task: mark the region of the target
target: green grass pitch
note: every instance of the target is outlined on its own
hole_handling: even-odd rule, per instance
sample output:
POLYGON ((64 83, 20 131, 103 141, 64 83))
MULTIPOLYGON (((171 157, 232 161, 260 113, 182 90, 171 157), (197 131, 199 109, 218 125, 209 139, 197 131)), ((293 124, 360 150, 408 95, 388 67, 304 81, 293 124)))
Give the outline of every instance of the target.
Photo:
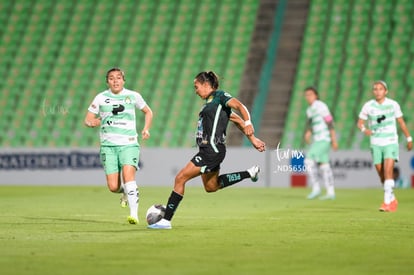
POLYGON ((134 226, 126 223, 127 210, 119 207, 119 196, 111 193, 104 187, 55 187, 0 186, 0 271, 1 275, 16 274, 170 274, 355 274, 414 274, 414 190, 395 190, 400 203, 396 213, 382 213, 378 211, 383 195, 381 189, 338 189, 336 201, 310 201, 305 199, 308 189, 253 188, 231 187, 213 194, 206 194, 203 189, 191 184, 187 187, 185 196, 173 220, 173 229, 162 231, 146 229, 145 212, 150 205, 156 203, 166 203, 171 187, 140 187, 140 224, 134 226))

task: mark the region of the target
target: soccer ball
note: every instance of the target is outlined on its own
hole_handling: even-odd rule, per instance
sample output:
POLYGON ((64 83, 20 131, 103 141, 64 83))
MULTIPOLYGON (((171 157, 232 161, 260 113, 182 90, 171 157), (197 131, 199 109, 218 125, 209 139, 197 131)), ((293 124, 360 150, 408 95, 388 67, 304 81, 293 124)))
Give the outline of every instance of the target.
POLYGON ((156 223, 162 219, 164 217, 166 208, 164 205, 158 204, 154 204, 156 205, 152 205, 147 211, 146 216, 147 223, 150 225, 156 223))

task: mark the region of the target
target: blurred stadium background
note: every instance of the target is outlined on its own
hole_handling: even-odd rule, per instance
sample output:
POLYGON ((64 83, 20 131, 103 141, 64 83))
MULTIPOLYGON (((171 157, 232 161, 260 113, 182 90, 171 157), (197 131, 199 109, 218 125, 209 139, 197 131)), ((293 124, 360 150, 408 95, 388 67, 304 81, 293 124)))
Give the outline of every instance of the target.
MULTIPOLYGON (((414 1, 408 0, 202 0, 121 0, 117 1, 95 0, 16 0, 0 2, 0 100, 1 125, 0 144, 2 148, 77 147, 98 147, 98 132, 82 126, 88 105, 96 94, 106 88, 105 72, 116 65, 126 71, 126 87, 141 92, 155 113, 151 139, 145 143, 149 147, 191 147, 198 113, 202 101, 193 94, 192 79, 201 70, 215 70, 221 77, 221 88, 240 98, 252 112, 258 135, 272 147, 281 142, 286 147, 303 148, 303 139, 305 102, 301 93, 306 86, 313 85, 319 89, 321 98, 329 105, 335 116, 341 149, 367 149, 368 139, 363 139, 354 126, 363 101, 370 97, 370 85, 374 79, 384 79, 390 86, 390 96, 400 102, 410 129, 414 130, 414 123, 410 114, 414 103, 414 1)), ((242 146, 247 144, 233 126, 229 128, 229 146, 242 146)))

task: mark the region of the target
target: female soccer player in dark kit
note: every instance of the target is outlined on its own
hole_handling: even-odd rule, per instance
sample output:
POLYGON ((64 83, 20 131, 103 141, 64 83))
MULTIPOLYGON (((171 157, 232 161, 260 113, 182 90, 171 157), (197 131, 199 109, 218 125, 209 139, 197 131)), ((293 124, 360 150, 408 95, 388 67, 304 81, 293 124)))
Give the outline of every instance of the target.
POLYGON ((260 152, 265 151, 265 143, 254 136, 254 128, 251 122, 249 111, 240 101, 224 91, 218 90, 219 84, 218 77, 213 71, 199 73, 195 78, 194 83, 195 93, 203 99, 205 103, 200 112, 197 127, 196 141, 200 151, 179 171, 175 178, 174 188, 168 200, 164 217, 159 222, 149 225, 148 228, 153 229, 172 229, 171 220, 184 195, 186 182, 200 175, 206 192, 214 192, 218 190, 235 184, 247 178, 251 178, 252 181, 257 181, 260 168, 256 165, 246 170, 227 174, 220 174, 220 165, 224 160, 226 152, 225 139, 226 141, 226 129, 229 121, 232 121, 244 133, 255 148, 260 152), (233 110, 237 111, 237 115, 233 110))

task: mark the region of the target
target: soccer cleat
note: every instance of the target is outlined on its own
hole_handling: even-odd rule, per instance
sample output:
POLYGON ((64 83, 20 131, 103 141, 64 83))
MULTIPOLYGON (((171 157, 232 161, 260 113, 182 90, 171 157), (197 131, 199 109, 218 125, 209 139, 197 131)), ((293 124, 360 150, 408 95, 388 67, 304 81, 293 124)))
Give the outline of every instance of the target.
POLYGON ((382 203, 380 209, 379 207, 379 211, 384 212, 391 212, 390 209, 390 204, 388 204, 382 203))
POLYGON ((312 191, 307 197, 307 199, 311 200, 316 198, 320 195, 320 191, 312 191))
POLYGON ((162 219, 156 223, 152 224, 147 226, 147 228, 152 229, 172 229, 171 223, 172 222, 165 219, 162 219))
POLYGON ((122 208, 126 208, 128 205, 128 199, 127 194, 123 193, 122 194, 120 200, 120 204, 122 208))
POLYGON ((335 200, 335 195, 324 195, 326 196, 322 196, 318 199, 321 200, 335 200))
POLYGON ((397 209, 398 205, 398 201, 395 199, 390 203, 388 204, 382 203, 381 208, 380 206, 379 211, 384 212, 395 212, 397 209))
POLYGON ((138 224, 139 222, 138 218, 132 217, 133 216, 128 216, 127 219, 128 223, 131 224, 138 224))
POLYGON ((250 175, 252 181, 255 182, 258 180, 258 176, 260 171, 260 167, 257 165, 256 165, 248 169, 247 170, 247 171, 250 175))

